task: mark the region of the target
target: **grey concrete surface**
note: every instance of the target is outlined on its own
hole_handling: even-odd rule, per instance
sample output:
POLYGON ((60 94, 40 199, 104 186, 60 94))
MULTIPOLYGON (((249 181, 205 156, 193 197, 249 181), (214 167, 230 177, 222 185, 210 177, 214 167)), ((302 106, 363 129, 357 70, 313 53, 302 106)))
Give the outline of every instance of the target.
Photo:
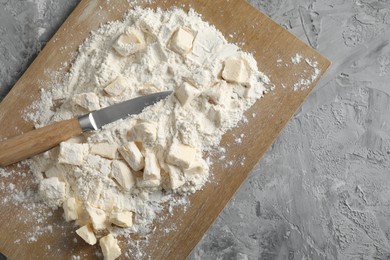
MULTIPOLYGON (((251 4, 268 14, 273 19, 326 56, 333 62, 332 67, 284 130, 249 178, 222 213, 188 259, 390 259, 390 75, 390 0, 250 0, 251 4)), ((23 1, 0 0, 0 96, 4 95, 25 69, 78 1, 43 0, 23 1)))

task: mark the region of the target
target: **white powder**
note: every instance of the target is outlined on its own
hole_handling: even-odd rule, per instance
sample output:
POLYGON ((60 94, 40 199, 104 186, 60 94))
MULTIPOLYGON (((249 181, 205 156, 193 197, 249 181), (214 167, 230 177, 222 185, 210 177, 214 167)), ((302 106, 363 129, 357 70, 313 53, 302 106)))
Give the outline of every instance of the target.
MULTIPOLYGON (((50 207, 61 206, 62 201, 74 196, 79 203, 81 215, 85 215, 87 205, 100 209, 108 215, 113 211, 132 211, 135 216, 134 226, 125 229, 109 225, 105 227, 112 233, 117 234, 140 233, 145 234, 150 232, 152 222, 163 209, 162 203, 169 202, 169 208, 179 205, 186 206, 188 194, 196 192, 209 180, 209 160, 201 157, 204 152, 224 152, 224 148, 218 147, 223 134, 240 122, 246 123, 243 113, 266 92, 263 82, 269 85, 269 79, 258 70, 256 62, 251 55, 243 52, 235 45, 228 43, 216 28, 201 20, 200 16, 192 10, 188 14, 178 8, 168 11, 135 8, 123 20, 111 22, 102 26, 96 31, 80 46, 78 55, 69 72, 61 83, 49 91, 41 90, 41 100, 34 104, 32 113, 27 113, 27 118, 35 123, 37 127, 46 125, 52 122, 72 118, 87 113, 86 107, 104 107, 145 94, 168 90, 177 91, 182 86, 188 83, 196 94, 185 106, 173 95, 162 101, 145 109, 141 114, 109 124, 99 131, 85 134, 81 137, 68 141, 72 153, 60 152, 61 162, 66 162, 66 155, 72 160, 79 147, 70 143, 83 143, 83 149, 93 143, 107 143, 121 146, 130 142, 128 132, 142 121, 152 127, 151 132, 145 132, 152 141, 142 141, 139 146, 143 156, 148 153, 155 153, 159 168, 153 180, 146 180, 142 173, 132 171, 134 186, 130 191, 123 190, 111 176, 111 164, 113 160, 123 160, 118 153, 116 158, 105 158, 95 154, 86 154, 80 150, 77 162, 71 164, 58 162, 59 147, 28 160, 31 169, 37 176, 41 176, 40 192, 50 207), (182 168, 183 163, 172 165, 166 161, 171 146, 178 143, 184 145, 188 151, 196 151, 193 156, 187 155, 191 159, 189 169, 182 168), (113 48, 119 36, 130 30, 138 32, 129 40, 138 46, 122 50, 131 53, 124 58, 113 48), (187 38, 176 44, 182 44, 183 55, 173 51, 172 37, 178 29, 182 27, 184 34, 194 35, 194 39, 187 38), (82 93, 93 93, 93 99, 88 99, 88 106, 81 107, 82 102, 75 103, 73 97, 91 96, 82 93), (224 63, 228 59, 232 60, 228 82, 219 76, 223 70, 227 69, 224 63), (120 77, 124 87, 116 86, 109 96, 104 89, 120 77), (178 187, 173 189, 173 169, 178 169, 175 182, 178 187), (240 83, 230 81, 230 77, 235 78, 235 72, 240 83), (191 43, 191 50, 185 50, 187 43, 191 43), (54 191, 52 187, 61 187, 61 191, 54 191)), ((88 218, 81 216, 75 223, 81 225, 89 222, 88 218)), ((243 136, 236 138, 236 143, 241 143, 243 136)), ((233 165, 232 160, 225 165, 233 165)))
MULTIPOLYGON (((312 73, 308 76, 302 76, 293 86, 294 91, 300 90, 304 90, 306 89, 317 79, 321 72, 317 67, 319 63, 308 58, 303 59, 305 60, 306 64, 310 66, 312 71, 312 73)), ((291 58, 296 62, 292 62, 295 64, 299 64, 303 58, 303 57, 297 54, 298 55, 294 57, 296 58, 291 58), (298 56, 299 58, 296 57, 298 56)), ((305 69, 304 72, 308 72, 305 69)))
POLYGON ((296 54, 294 57, 291 57, 291 62, 294 64, 299 64, 301 61, 303 57, 301 54, 297 53, 296 54))

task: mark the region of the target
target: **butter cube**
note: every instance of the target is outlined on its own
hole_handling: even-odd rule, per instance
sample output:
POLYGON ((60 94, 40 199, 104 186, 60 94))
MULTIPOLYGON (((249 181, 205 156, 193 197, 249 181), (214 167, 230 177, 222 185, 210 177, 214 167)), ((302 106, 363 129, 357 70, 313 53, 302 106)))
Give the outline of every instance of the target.
POLYGON ((104 260, 113 260, 117 258, 121 255, 121 250, 119 246, 118 247, 117 239, 114 238, 112 234, 108 234, 108 235, 101 238, 100 237, 99 243, 102 250, 103 256, 104 256, 104 260))
POLYGON ((207 174, 209 169, 207 164, 204 160, 200 158, 196 158, 188 169, 184 170, 184 174, 185 176, 202 175, 207 174))
POLYGON ((102 180, 98 178, 95 178, 90 181, 91 183, 90 185, 95 188, 91 189, 89 189, 88 194, 88 200, 91 206, 96 206, 100 200, 101 196, 101 195, 103 192, 103 184, 102 180))
POLYGON ((141 152, 137 146, 134 142, 129 142, 118 149, 119 152, 128 164, 134 171, 138 171, 144 168, 145 162, 144 163, 144 158, 141 152))
POLYGON ((63 204, 62 206, 64 211, 64 217, 66 221, 78 220, 78 215, 79 207, 78 202, 75 197, 71 197, 67 199, 66 199, 63 204))
POLYGON ((107 225, 107 218, 106 214, 104 210, 87 205, 86 209, 89 215, 93 227, 95 231, 106 229, 107 225))
POLYGON ((38 192, 42 199, 46 202, 48 206, 55 208, 61 206, 65 199, 66 193, 66 187, 65 182, 60 181, 57 177, 50 177, 52 178, 43 179, 40 183, 38 188, 38 192))
POLYGON ((117 153, 118 145, 114 144, 102 143, 93 143, 95 144, 90 144, 90 153, 101 156, 102 157, 110 159, 114 159, 117 157, 117 153))
POLYGON ((191 51, 193 45, 194 37, 193 33, 188 30, 182 28, 178 28, 174 33, 171 39, 170 44, 170 49, 179 54, 183 55, 191 51))
POLYGON ((96 237, 92 229, 89 225, 85 225, 76 230, 76 233, 87 243, 91 245, 95 245, 97 241, 96 237))
POLYGON ((128 168, 127 164, 122 161, 116 160, 112 161, 112 166, 111 175, 125 191, 130 191, 133 186, 134 186, 135 182, 134 178, 129 167, 128 168))
POLYGON ((91 92, 87 93, 85 93, 75 94, 72 98, 72 102, 77 105, 89 111, 94 111, 100 109, 99 98, 95 93, 91 92))
POLYGON ((146 47, 145 40, 143 33, 143 32, 135 28, 128 28, 126 32, 118 37, 114 44, 113 43, 113 47, 120 55, 124 56, 128 56, 142 50, 146 47))
POLYGON ((205 92, 205 94, 208 98, 208 102, 214 105, 219 105, 223 107, 230 107, 231 105, 231 98, 233 90, 233 88, 229 87, 227 83, 224 81, 220 81, 220 82, 216 84, 205 92))
POLYGON ((136 182, 137 187, 142 188, 152 188, 159 187, 161 183, 161 181, 156 179, 145 180, 142 178, 138 178, 137 177, 136 182))
POLYGON ((75 165, 77 166, 82 165, 88 153, 89 149, 89 148, 88 144, 82 144, 74 143, 62 142, 60 145, 60 149, 59 153, 58 160, 59 163, 75 165))
POLYGON ((65 177, 64 174, 66 171, 63 165, 55 165, 49 168, 49 169, 45 171, 45 175, 47 178, 56 177, 61 181, 65 181, 65 177))
POLYGON ((132 212, 128 211, 124 211, 122 212, 112 212, 110 215, 110 222, 115 225, 121 227, 127 228, 132 226, 133 224, 132 218, 133 214, 132 212))
POLYGON ((168 170, 171 187, 174 190, 184 185, 185 181, 181 170, 175 166, 171 165, 168 165, 168 170))
POLYGON ((223 123, 224 120, 222 111, 221 110, 214 107, 211 107, 208 112, 207 115, 208 119, 213 122, 216 127, 221 127, 223 123))
POLYGON ((195 159, 196 149, 190 146, 178 143, 173 143, 168 151, 167 162, 173 165, 177 166, 182 169, 188 169, 190 166, 193 160, 195 159))
POLYGON ((155 123, 149 122, 142 122, 132 127, 128 134, 131 140, 133 141, 137 141, 144 142, 150 144, 151 144, 156 140, 157 136, 157 126, 155 123))
POLYGON ((175 94, 176 97, 179 101, 182 106, 185 106, 190 103, 193 99, 199 95, 200 91, 190 84, 186 82, 184 82, 181 86, 176 89, 175 94))
POLYGON ((113 96, 118 96, 122 94, 125 91, 126 87, 128 84, 125 78, 121 76, 118 76, 114 81, 104 88, 104 90, 108 95, 113 96))
POLYGON ((228 58, 224 63, 224 67, 222 73, 222 78, 229 82, 234 82, 242 84, 248 82, 250 76, 250 72, 248 71, 248 67, 246 63, 243 59, 237 58, 228 58))
POLYGON ((161 180, 160 169, 160 167, 155 153, 151 151, 147 151, 145 154, 145 166, 143 174, 143 179, 146 180, 161 180))

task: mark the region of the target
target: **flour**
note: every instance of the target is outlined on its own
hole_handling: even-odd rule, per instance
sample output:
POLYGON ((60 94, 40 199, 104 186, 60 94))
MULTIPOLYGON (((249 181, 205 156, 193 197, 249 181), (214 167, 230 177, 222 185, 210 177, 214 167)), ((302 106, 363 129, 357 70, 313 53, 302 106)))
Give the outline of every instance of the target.
MULTIPOLYGON (((180 205, 186 207, 188 195, 199 190, 210 179, 209 158, 202 158, 205 153, 215 150, 223 152, 224 148, 218 148, 222 135, 243 120, 243 113, 268 91, 263 83, 269 84, 269 79, 257 69, 256 61, 251 55, 240 50, 236 45, 228 43, 220 32, 204 21, 191 9, 188 14, 178 8, 167 11, 136 8, 128 13, 123 21, 109 22, 98 29, 80 46, 78 54, 70 70, 61 83, 51 89, 41 91, 41 100, 33 105, 34 112, 27 113, 27 118, 39 127, 58 121, 80 116, 92 110, 101 108, 142 95, 173 89, 174 94, 144 110, 141 114, 106 125, 102 130, 91 132, 65 142, 58 147, 28 160, 28 164, 40 181, 39 192, 47 205, 53 208, 61 207, 64 201, 72 199, 72 213, 77 215, 76 224, 80 226, 92 223, 96 231, 104 229, 115 235, 132 233, 147 234, 153 228, 152 223, 163 209, 163 203, 168 203, 169 208, 180 205), (120 212, 133 212, 134 224, 128 228, 119 227, 110 223, 111 215, 120 212)), ((236 144, 241 143, 243 136, 236 138, 236 144)))
MULTIPOLYGON (((300 78, 293 86, 294 91, 300 90, 304 90, 310 87, 310 86, 319 76, 321 72, 320 69, 316 66, 318 66, 318 62, 315 61, 308 58, 304 58, 305 63, 311 67, 312 73, 305 77, 300 78)), ((296 56, 292 58, 293 65, 294 64, 299 64, 303 60, 303 56, 296 54, 296 56)), ((306 71, 307 70, 303 71, 306 72, 306 71)))

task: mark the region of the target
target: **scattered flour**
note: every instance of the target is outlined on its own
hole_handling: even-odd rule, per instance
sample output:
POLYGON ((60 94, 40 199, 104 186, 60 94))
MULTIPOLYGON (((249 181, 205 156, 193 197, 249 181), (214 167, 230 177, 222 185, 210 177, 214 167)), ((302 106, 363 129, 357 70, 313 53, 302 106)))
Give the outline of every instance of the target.
POLYGON ((301 54, 297 53, 296 54, 294 57, 291 57, 291 62, 294 64, 299 64, 301 61, 303 57, 301 54))
MULTIPOLYGON (((309 88, 312 83, 318 78, 321 72, 318 68, 318 62, 312 60, 308 58, 303 59, 306 63, 306 64, 310 66, 312 70, 312 73, 307 77, 303 77, 298 80, 293 86, 294 91, 303 90, 309 88)), ((299 64, 303 58, 303 57, 297 54, 297 56, 291 60, 295 60, 293 62, 294 64, 299 64)))
MULTIPOLYGON (((98 29, 79 47, 79 52, 69 72, 60 83, 50 90, 41 89, 41 99, 32 106, 33 112, 26 113, 26 118, 40 127, 56 121, 72 118, 131 98, 161 91, 172 90, 174 94, 144 110, 141 114, 109 124, 99 131, 86 133, 28 161, 28 165, 36 177, 39 193, 46 204, 52 208, 66 207, 66 212, 76 214, 75 222, 78 226, 93 225, 95 235, 100 238, 99 230, 104 229, 115 235, 127 235, 132 233, 147 234, 153 230, 152 222, 157 219, 166 202, 170 210, 173 206, 188 206, 188 195, 197 191, 210 179, 209 159, 202 156, 206 152, 215 151, 223 153, 226 149, 218 146, 223 134, 240 122, 245 123, 249 120, 243 117, 243 113, 268 91, 263 85, 269 83, 269 79, 257 69, 257 63, 251 55, 242 51, 235 44, 230 44, 216 28, 203 21, 199 15, 192 10, 187 13, 180 9, 167 11, 136 8, 130 11, 122 21, 109 22, 98 29), (111 216, 132 211, 134 217, 133 226, 126 228, 118 227, 111 222, 111 216)), ((311 81, 315 80, 319 73, 316 62, 306 61, 314 70, 311 81)), ((302 56, 294 58, 293 64, 301 62, 302 56)), ((238 136, 236 143, 241 143, 243 136, 238 136)), ((293 89, 305 86, 305 81, 293 89)), ((47 227, 41 231, 52 232, 47 227)), ((232 165, 234 161, 228 161, 227 166, 232 165)), ((175 229, 174 225, 165 232, 175 229)), ((79 259, 75 254, 71 259, 79 259)), ((8 174, 0 171, 1 176, 8 174)))

